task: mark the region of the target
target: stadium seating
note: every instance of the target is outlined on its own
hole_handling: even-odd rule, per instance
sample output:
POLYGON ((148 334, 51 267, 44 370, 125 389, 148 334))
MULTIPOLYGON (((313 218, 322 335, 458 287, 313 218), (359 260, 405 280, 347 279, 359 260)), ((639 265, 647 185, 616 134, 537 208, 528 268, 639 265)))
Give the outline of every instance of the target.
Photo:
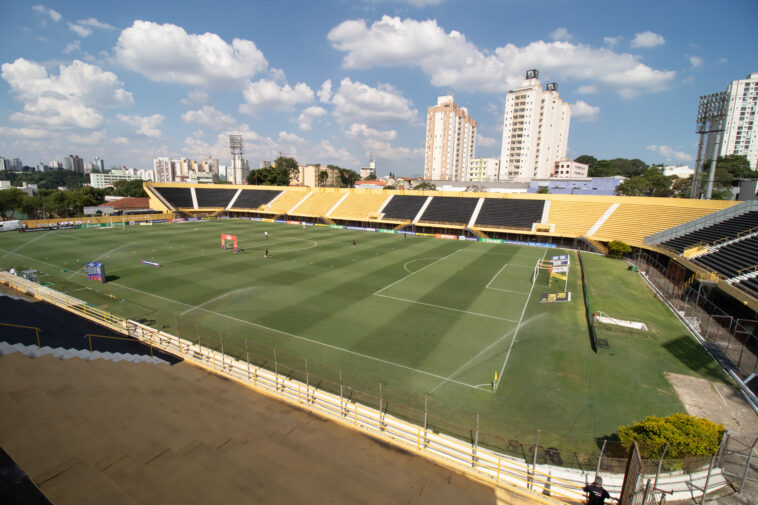
POLYGON ((550 201, 550 209, 547 223, 555 225, 554 233, 569 236, 583 236, 588 232, 610 207, 612 203, 606 202, 589 202, 570 200, 559 200, 555 199, 550 201))
POLYGON ((320 217, 325 216, 344 195, 342 192, 313 192, 310 197, 301 204, 296 210, 295 214, 299 216, 314 217, 320 217))
POLYGON ((437 196, 433 198, 421 217, 419 221, 441 223, 453 223, 465 225, 468 223, 479 200, 478 198, 442 197, 437 196))
POLYGON ((629 203, 622 203, 590 238, 602 241, 621 240, 632 246, 644 246, 644 237, 665 230, 712 213, 714 209, 702 207, 629 203))
POLYGON ((383 210, 383 219, 392 220, 413 220, 427 199, 427 196, 407 195, 395 195, 383 210))
POLYGON ((352 220, 367 220, 370 213, 376 213, 389 196, 389 194, 371 194, 351 193, 346 199, 342 201, 338 207, 331 213, 330 218, 352 220))
POLYGON ((715 271, 725 278, 732 278, 737 276, 739 271, 746 268, 754 266, 758 263, 758 237, 752 237, 720 247, 716 251, 696 258, 696 262, 704 265, 710 270, 715 271))
POLYGON ((263 212, 279 215, 286 214, 304 198, 308 195, 307 191, 292 189, 284 191, 279 197, 269 203, 263 212))
POLYGON ((204 188, 196 188, 195 190, 198 206, 198 208, 212 208, 214 209, 225 208, 229 203, 238 190, 234 189, 204 188))
POLYGON ((152 190, 158 193, 174 208, 192 208, 194 207, 190 188, 178 187, 157 187, 153 186, 152 190))
POLYGON ((248 189, 242 191, 238 198, 236 199, 232 208, 233 210, 242 209, 256 209, 262 205, 267 204, 277 197, 282 192, 279 190, 246 190, 248 189))
POLYGON ((695 231, 664 242, 661 245, 669 248, 681 253, 688 248, 703 243, 711 244, 722 239, 732 239, 737 237, 740 233, 750 229, 758 227, 758 212, 749 212, 695 231))
POLYGON ((495 227, 523 229, 531 229, 533 224, 541 222, 544 205, 544 200, 499 199, 486 199, 483 204, 476 221, 475 225, 480 228, 495 227))

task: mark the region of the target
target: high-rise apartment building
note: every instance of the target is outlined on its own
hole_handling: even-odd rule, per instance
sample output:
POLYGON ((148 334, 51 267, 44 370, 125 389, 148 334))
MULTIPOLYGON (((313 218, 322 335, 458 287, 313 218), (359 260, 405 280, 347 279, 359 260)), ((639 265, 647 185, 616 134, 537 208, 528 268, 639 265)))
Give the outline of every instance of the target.
POLYGON ((427 121, 424 180, 443 180, 458 181, 465 180, 471 158, 475 157, 475 150, 477 122, 469 116, 467 107, 458 107, 454 102, 454 98, 451 94, 446 96, 438 97, 437 105, 428 108, 427 121))
POLYGON ((526 78, 519 88, 509 91, 506 97, 500 171, 510 179, 527 180, 534 178, 547 178, 553 173, 555 162, 566 157, 570 118, 570 105, 562 100, 558 94, 556 83, 548 83, 544 90, 538 78, 539 72, 535 69, 526 71, 526 78))
MULTIPOLYGON (((752 170, 758 170, 758 72, 748 74, 746 79, 732 81, 726 91, 728 102, 723 134, 721 138, 719 156, 731 155, 743 155, 747 157, 752 170)), ((715 142, 716 135, 711 134, 708 142, 715 142)))
POLYGON ((154 158, 154 170, 155 181, 160 183, 165 182, 173 182, 174 178, 174 173, 172 165, 172 161, 167 157, 162 157, 158 158, 154 158))
POLYGON ((65 159, 65 169, 68 170, 83 173, 85 172, 84 163, 83 159, 76 155, 68 155, 65 159))

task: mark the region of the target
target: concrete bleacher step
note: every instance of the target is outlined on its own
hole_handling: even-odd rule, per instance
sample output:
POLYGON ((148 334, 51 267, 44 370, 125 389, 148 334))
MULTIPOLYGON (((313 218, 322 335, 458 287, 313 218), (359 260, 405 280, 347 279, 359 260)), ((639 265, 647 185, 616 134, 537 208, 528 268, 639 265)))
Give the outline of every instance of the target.
POLYGON ((39 357, 47 355, 51 355, 59 359, 78 358, 88 360, 102 359, 113 362, 124 361, 135 363, 142 362, 157 364, 167 364, 168 362, 160 358, 154 356, 125 353, 116 353, 96 351, 58 348, 53 348, 46 346, 38 347, 34 345, 26 345, 19 343, 12 344, 2 341, 0 344, 0 355, 2 355, 18 352, 30 357, 39 357))
POLYGON ((199 505, 199 502, 195 501, 191 493, 186 487, 169 485, 172 483, 153 471, 146 465, 136 461, 132 458, 127 456, 119 460, 107 468, 103 469, 103 473, 116 485, 129 491, 133 500, 145 505, 159 503, 163 505, 199 505))

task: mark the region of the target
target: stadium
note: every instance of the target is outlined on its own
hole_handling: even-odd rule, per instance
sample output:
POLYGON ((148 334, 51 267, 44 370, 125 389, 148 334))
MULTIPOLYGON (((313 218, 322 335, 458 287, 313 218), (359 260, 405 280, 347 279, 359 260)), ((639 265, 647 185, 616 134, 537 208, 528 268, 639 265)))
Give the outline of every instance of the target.
MULTIPOLYGON (((607 473, 614 496, 622 494, 627 450, 613 437, 619 428, 648 416, 685 412, 686 405, 672 377, 685 377, 724 387, 758 407, 756 312, 758 305, 758 209, 754 202, 534 194, 450 193, 356 189, 145 183, 153 214, 94 218, 67 226, 54 220, 27 222, 27 232, 2 234, 0 256, 21 275, 0 274, 3 284, 170 355, 489 483, 517 490, 532 499, 563 503, 581 501, 583 480, 598 471, 607 473), (632 247, 623 260, 607 257, 609 244, 620 241, 632 247)), ((709 457, 683 457, 670 465, 686 471, 667 474, 657 461, 645 461, 643 475, 661 478, 655 501, 691 498, 727 483, 726 444, 717 466, 709 457)))

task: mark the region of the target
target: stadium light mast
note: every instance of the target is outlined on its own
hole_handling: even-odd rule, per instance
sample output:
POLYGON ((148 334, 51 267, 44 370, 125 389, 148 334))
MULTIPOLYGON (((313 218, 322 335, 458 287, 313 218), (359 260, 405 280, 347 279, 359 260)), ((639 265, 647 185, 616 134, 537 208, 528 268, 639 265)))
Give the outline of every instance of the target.
POLYGON ((728 96, 726 91, 712 94, 701 96, 696 120, 697 125, 696 131, 700 136, 696 164, 691 187, 691 198, 711 199, 712 191, 715 178, 717 159, 720 153, 722 136, 724 129, 728 103, 728 96), (700 189, 703 172, 703 160, 711 160, 705 193, 700 189), (715 134, 715 139, 711 139, 711 134, 715 134), (705 153, 703 153, 703 146, 705 140, 705 153))

